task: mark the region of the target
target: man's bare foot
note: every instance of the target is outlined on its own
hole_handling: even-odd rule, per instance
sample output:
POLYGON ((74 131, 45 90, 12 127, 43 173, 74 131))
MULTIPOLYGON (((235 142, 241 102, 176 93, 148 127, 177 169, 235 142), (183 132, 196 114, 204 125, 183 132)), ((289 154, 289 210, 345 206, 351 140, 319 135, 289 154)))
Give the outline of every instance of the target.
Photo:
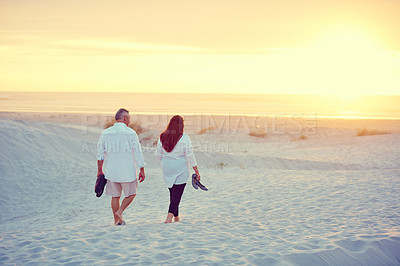
POLYGON ((126 225, 126 222, 124 221, 121 223, 119 222, 115 224, 115 226, 126 225))
POLYGON ((174 221, 177 222, 181 221, 180 220, 180 218, 181 217, 178 216, 174 217, 174 221))
POLYGON ((168 212, 167 217, 165 221, 165 223, 172 223, 172 218, 175 216, 171 213, 169 213, 168 212))
POLYGON ((122 215, 122 214, 117 211, 114 215, 116 219, 117 217, 118 222, 117 220, 116 224, 120 223, 121 225, 123 221, 124 221, 122 215))

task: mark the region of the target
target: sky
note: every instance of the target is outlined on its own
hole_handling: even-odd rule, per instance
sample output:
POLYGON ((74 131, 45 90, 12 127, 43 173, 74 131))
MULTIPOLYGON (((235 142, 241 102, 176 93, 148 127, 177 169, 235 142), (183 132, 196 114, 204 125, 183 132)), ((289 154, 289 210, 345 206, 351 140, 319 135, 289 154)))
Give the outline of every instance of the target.
POLYGON ((126 92, 248 93, 302 94, 333 94, 345 97, 380 94, 400 96, 400 1, 394 0, 206 0, 139 1, 71 0, 66 1, 44 0, 0 0, 0 91, 76 91, 99 92, 115 91, 126 92))

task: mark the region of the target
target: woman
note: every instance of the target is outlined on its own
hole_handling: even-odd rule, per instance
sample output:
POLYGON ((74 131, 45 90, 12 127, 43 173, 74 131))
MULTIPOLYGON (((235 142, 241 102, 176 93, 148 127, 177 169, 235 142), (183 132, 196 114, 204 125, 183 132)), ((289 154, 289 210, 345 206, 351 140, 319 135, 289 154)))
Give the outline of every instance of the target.
POLYGON ((200 181, 200 176, 195 157, 193 153, 191 141, 188 135, 183 133, 184 123, 182 116, 175 115, 177 116, 172 117, 166 129, 162 132, 158 141, 155 155, 161 162, 164 180, 170 192, 170 202, 168 214, 165 223, 171 223, 174 217, 175 222, 180 221, 179 214, 179 204, 190 173, 189 172, 189 164, 192 166, 197 176, 196 179, 200 181))

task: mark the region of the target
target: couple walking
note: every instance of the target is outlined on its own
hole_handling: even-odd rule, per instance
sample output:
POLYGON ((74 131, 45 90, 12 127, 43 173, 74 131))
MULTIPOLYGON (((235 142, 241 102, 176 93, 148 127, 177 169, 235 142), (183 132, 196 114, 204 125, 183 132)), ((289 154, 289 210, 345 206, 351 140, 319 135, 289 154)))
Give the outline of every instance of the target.
MULTIPOLYGON (((119 109, 115 116, 116 123, 111 127, 104 130, 100 137, 97 147, 97 157, 98 171, 97 176, 104 174, 107 180, 106 189, 106 194, 112 196, 111 204, 115 225, 126 225, 122 215, 126 208, 131 204, 137 193, 138 183, 145 181, 145 164, 141 148, 138 137, 135 131, 128 127, 130 120, 129 110, 123 109, 119 109), (120 204, 121 192, 124 191, 124 198, 120 204), (137 169, 139 169, 139 175, 137 181, 137 169)), ((195 157, 192 148, 191 141, 188 135, 183 133, 184 127, 184 122, 182 116, 173 116, 166 129, 162 132, 158 141, 155 155, 161 162, 162 170, 165 183, 169 189, 170 193, 170 201, 168 213, 165 223, 171 223, 173 219, 179 222, 179 204, 189 176, 189 164, 192 166, 197 176, 196 179, 200 181, 200 176, 195 157)))

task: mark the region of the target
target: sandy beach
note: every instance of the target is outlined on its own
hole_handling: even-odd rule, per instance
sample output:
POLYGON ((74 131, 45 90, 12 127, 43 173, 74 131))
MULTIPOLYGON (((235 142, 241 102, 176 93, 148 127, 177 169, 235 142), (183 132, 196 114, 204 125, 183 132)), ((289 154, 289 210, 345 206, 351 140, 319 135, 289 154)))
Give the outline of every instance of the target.
POLYGON ((400 0, 292 1, 72 1, 0 1, 0 265, 285 265, 335 265, 400 266, 400 0), (95 185, 103 170, 109 180, 108 193, 96 198, 95 185), (145 179, 135 187, 133 160, 140 172, 138 182, 143 180, 143 159, 137 147, 139 141, 143 150, 145 179), (199 174, 208 191, 193 188, 191 174, 199 174), (115 200, 121 186, 126 188, 128 199, 115 200), (114 125, 115 119, 136 131, 138 137, 122 124, 114 125), (116 184, 114 192, 112 182, 133 181, 126 185, 116 184), (159 143, 159 136, 173 120, 159 143), (191 164, 187 173, 185 160, 191 164))
POLYGON ((303 127, 302 131, 279 133, 270 131, 264 136, 251 136, 245 125, 229 129, 221 127, 213 120, 216 127, 199 132, 195 121, 190 125, 191 118, 186 118, 204 184, 211 189, 207 192, 193 189, 189 184, 184 193, 181 205, 182 222, 163 225, 167 209, 169 193, 163 182, 159 163, 154 156, 154 142, 164 126, 162 119, 149 116, 140 123, 146 130, 140 136, 146 162, 146 181, 140 184, 137 197, 125 213, 126 226, 113 226, 109 196, 95 197, 94 188, 96 171, 95 146, 102 129, 101 119, 75 114, 56 115, 20 113, 1 113, 0 144, 2 150, 0 162, 1 189, 0 198, 0 263, 4 265, 105 264, 111 265, 154 264, 189 264, 314 265, 400 265, 400 173, 398 160, 400 156, 400 135, 395 130, 397 121, 386 121, 386 127, 367 127, 391 132, 387 134, 357 136, 357 130, 337 124, 326 127, 327 121, 320 121, 314 126, 303 127))

